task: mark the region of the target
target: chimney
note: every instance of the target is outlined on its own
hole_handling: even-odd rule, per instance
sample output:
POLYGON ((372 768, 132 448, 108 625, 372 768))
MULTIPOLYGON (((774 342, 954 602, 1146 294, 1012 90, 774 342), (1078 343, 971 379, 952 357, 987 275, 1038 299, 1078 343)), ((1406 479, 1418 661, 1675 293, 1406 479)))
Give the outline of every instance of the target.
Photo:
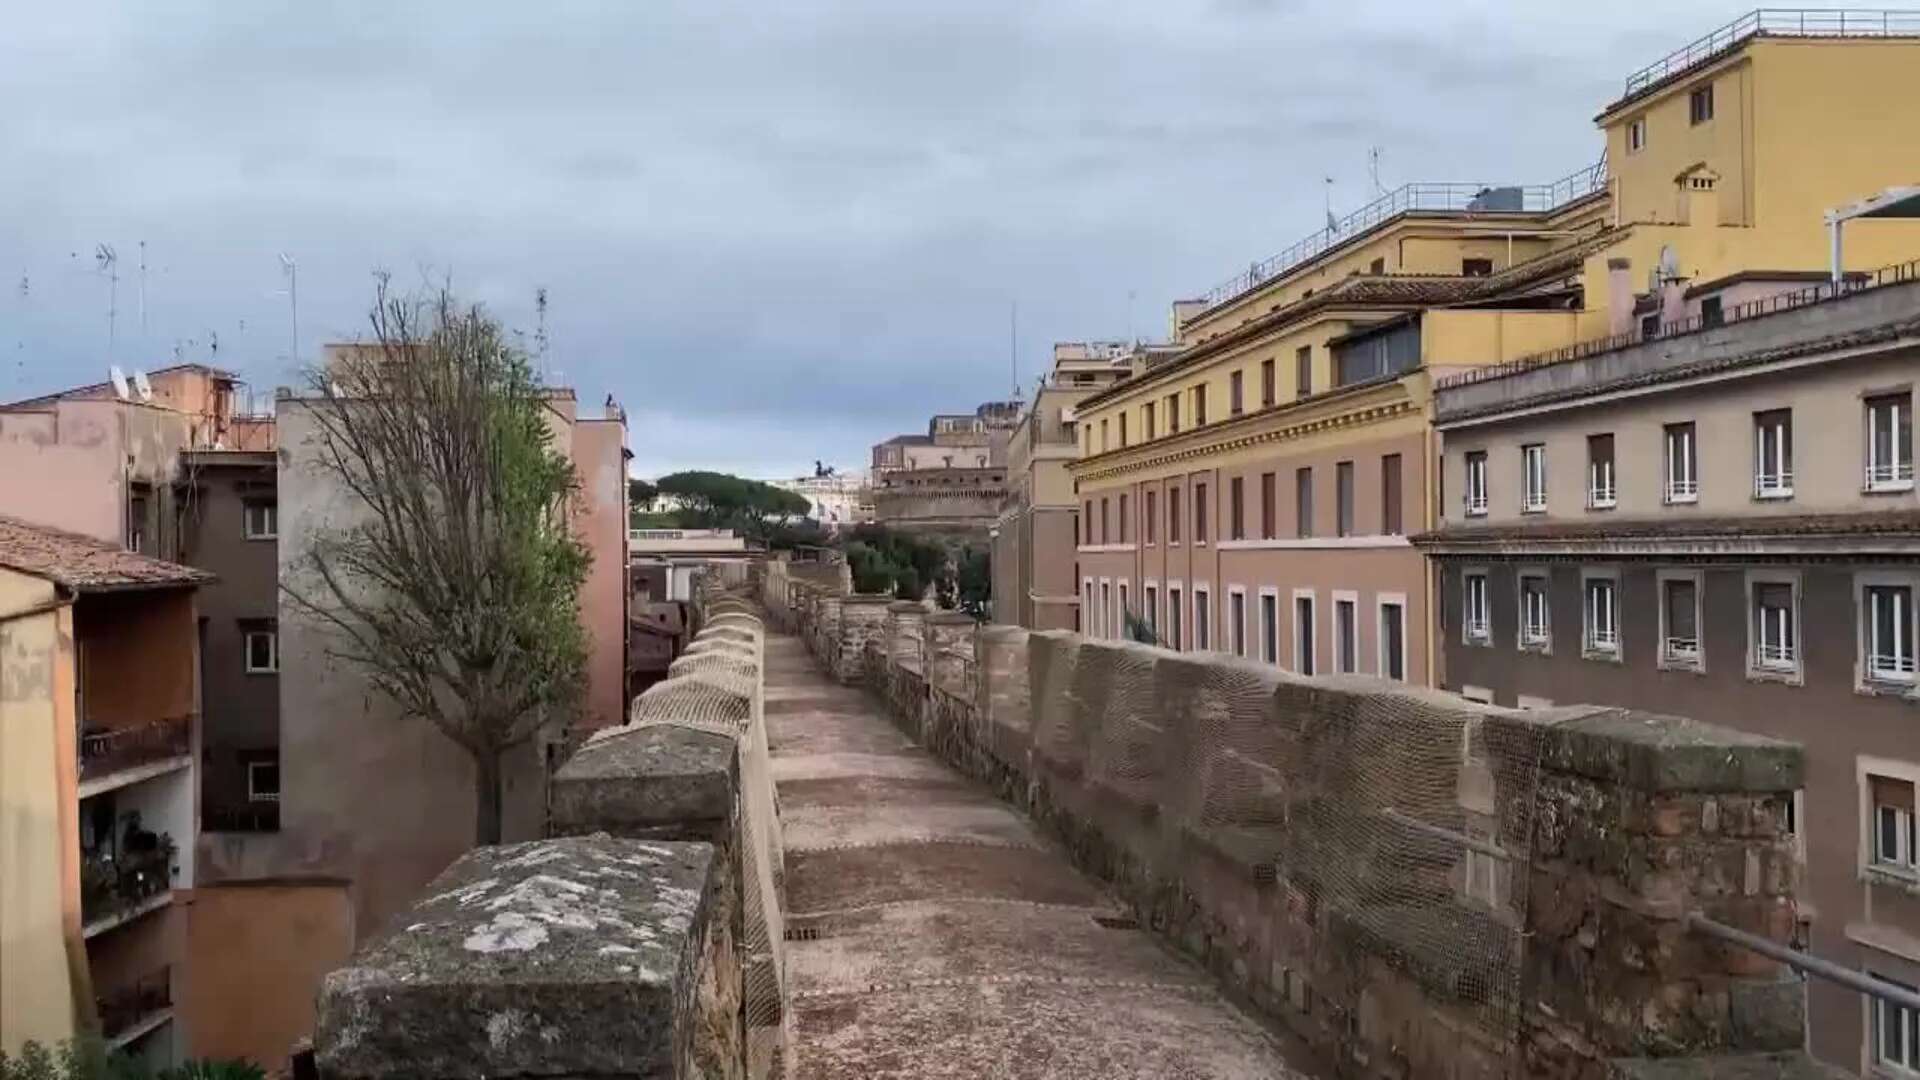
POLYGON ((1186 343, 1182 327, 1209 306, 1207 301, 1200 299, 1176 300, 1172 305, 1170 316, 1170 340, 1177 343, 1186 343))
POLYGON ((1721 222, 1717 184, 1720 176, 1702 162, 1685 170, 1676 178, 1679 220, 1690 226, 1716 228, 1721 222))
POLYGON ((1620 336, 1632 331, 1635 324, 1634 312, 1635 294, 1631 279, 1632 260, 1622 257, 1612 257, 1607 260, 1608 332, 1610 336, 1620 336))

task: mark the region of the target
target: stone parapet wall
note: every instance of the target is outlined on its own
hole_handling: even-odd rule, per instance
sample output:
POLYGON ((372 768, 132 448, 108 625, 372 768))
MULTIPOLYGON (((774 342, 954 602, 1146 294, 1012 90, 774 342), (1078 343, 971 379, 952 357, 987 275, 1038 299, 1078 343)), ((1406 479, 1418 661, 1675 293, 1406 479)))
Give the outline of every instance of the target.
POLYGON ((363 1080, 414 1077, 766 1078, 783 1074, 788 1020, 781 908, 781 854, 764 727, 764 628, 750 594, 766 595, 776 575, 761 577, 753 590, 723 591, 718 578, 705 574, 694 581, 692 642, 663 679, 634 700, 627 725, 596 732, 556 773, 551 784, 549 841, 477 849, 462 858, 376 943, 327 979, 321 997, 314 1056, 322 1076, 363 1080))
POLYGON ((868 616, 842 620, 838 641, 823 634, 812 651, 837 676, 866 684, 914 739, 1026 810, 1133 907, 1139 922, 1212 971, 1235 997, 1320 1047, 1347 1077, 1638 1076, 1647 1062, 1689 1063, 1800 1048, 1802 984, 1770 960, 1688 931, 1694 913, 1785 943, 1794 927, 1796 862, 1784 815, 1803 768, 1799 747, 1665 716, 1579 706, 1531 713, 1481 706, 1445 693, 1355 676, 1303 678, 1247 661, 998 626, 969 626, 937 613, 923 622, 933 661, 925 670, 903 663, 905 623, 868 616))

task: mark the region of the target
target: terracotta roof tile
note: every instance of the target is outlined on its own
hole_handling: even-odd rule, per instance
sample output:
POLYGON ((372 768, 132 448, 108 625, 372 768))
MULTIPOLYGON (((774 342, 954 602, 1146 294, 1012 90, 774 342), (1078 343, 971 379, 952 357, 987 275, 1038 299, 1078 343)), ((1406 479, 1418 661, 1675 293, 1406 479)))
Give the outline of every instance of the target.
POLYGON ((0 515, 0 567, 51 580, 80 592, 167 587, 189 587, 213 580, 213 576, 201 570, 126 551, 90 537, 31 524, 0 515))

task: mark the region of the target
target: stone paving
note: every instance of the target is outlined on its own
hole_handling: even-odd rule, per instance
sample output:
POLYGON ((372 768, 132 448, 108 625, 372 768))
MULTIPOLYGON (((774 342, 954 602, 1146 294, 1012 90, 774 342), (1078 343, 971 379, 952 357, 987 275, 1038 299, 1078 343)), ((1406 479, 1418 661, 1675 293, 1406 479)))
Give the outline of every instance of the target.
POLYGON ((766 713, 785 842, 789 971, 793 987, 799 1080, 874 1078, 1248 1080, 1319 1075, 1264 1027, 1222 999, 1205 973, 1163 949, 1013 809, 934 759, 893 726, 866 692, 829 681, 794 637, 771 634, 767 640, 766 713))

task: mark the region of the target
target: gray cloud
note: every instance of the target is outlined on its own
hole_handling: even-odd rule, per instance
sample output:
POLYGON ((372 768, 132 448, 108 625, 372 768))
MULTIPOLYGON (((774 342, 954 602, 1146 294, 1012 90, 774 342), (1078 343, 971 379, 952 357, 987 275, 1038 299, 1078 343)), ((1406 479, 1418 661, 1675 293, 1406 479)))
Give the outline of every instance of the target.
POLYGON ((1016 0, 815 3, 245 4, 184 0, 166 4, 61 3, 10 19, 0 52, 0 398, 96 379, 107 362, 108 282, 92 268, 94 244, 113 242, 121 254, 115 360, 133 367, 204 356, 217 333, 220 357, 263 390, 292 379, 278 251, 299 258, 301 350, 358 330, 375 268, 439 273, 529 331, 535 286, 550 289, 553 363, 590 403, 612 392, 631 408, 638 469, 714 463, 761 473, 796 471, 817 457, 858 465, 871 441, 1006 391, 1008 304, 1019 301, 1021 369, 1030 379, 1055 339, 1161 333, 1167 300, 1201 290, 1317 227, 1327 174, 1339 208, 1367 199, 1366 148, 1384 147, 1382 179, 1551 180, 1598 155, 1590 118, 1630 71, 1731 14, 1705 2, 1583 11, 1552 5, 1230 0, 1016 0), (147 333, 140 334, 135 262, 147 240, 147 333))

